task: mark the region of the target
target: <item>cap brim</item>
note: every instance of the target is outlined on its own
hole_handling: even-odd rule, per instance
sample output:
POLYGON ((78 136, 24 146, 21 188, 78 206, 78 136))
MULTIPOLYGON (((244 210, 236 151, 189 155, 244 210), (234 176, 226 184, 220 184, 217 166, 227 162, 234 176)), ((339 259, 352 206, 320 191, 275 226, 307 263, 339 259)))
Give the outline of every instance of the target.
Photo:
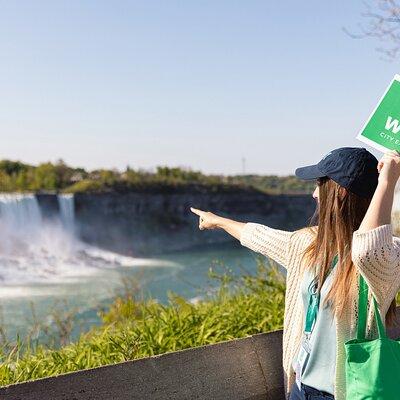
POLYGON ((312 165, 298 168, 295 171, 295 175, 299 178, 305 180, 310 180, 319 178, 324 177, 327 175, 318 169, 317 163, 316 165, 312 165))

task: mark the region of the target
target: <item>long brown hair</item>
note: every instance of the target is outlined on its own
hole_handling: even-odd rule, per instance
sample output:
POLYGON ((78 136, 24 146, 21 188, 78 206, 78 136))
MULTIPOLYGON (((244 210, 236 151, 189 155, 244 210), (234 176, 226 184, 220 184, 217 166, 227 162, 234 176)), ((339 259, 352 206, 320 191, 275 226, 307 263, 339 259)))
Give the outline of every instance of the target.
MULTIPOLYGON (((328 177, 317 179, 319 190, 319 203, 310 222, 310 228, 314 230, 315 238, 305 250, 303 255, 307 260, 306 265, 313 270, 314 276, 318 275, 318 292, 325 280, 334 257, 337 253, 340 266, 340 273, 335 273, 331 287, 325 299, 324 305, 329 302, 335 313, 336 317, 340 318, 348 307, 352 307, 352 302, 357 293, 357 272, 351 258, 351 249, 353 232, 358 229, 371 202, 371 198, 363 198, 345 189, 328 177), (317 229, 312 227, 317 225, 317 229)), ((394 298, 386 314, 386 324, 391 324, 395 316, 396 302, 394 298)))

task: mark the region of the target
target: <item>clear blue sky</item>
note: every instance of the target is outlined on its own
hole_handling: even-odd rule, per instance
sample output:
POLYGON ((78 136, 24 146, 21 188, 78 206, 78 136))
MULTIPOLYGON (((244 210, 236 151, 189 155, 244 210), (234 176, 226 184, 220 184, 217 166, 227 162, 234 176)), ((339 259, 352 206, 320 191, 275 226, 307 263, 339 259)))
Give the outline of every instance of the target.
POLYGON ((398 61, 390 63, 382 60, 375 50, 377 43, 369 39, 353 40, 342 31, 343 26, 356 31, 364 8, 361 1, 244 1, 233 0, 141 1, 52 1, 0 1, 0 158, 17 159, 32 163, 62 158, 71 165, 84 167, 151 168, 157 165, 184 166, 210 173, 241 173, 242 157, 246 157, 246 172, 266 174, 290 174, 299 166, 316 162, 332 148, 343 146, 364 146, 355 136, 393 76, 399 72, 398 61))

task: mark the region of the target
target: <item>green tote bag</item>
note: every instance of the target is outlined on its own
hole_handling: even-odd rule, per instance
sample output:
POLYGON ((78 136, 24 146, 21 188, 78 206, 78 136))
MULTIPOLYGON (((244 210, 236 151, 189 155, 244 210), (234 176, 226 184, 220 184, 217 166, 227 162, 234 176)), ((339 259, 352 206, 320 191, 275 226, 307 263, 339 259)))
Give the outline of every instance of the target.
POLYGON ((359 283, 360 281, 358 311, 357 334, 356 338, 345 342, 346 362, 345 370, 346 376, 346 400, 400 400, 400 339, 394 340, 387 337, 386 330, 379 313, 375 297, 373 296, 375 318, 378 329, 379 338, 373 339, 367 339, 365 336, 367 317, 367 299, 369 288, 363 277, 359 273, 359 283))

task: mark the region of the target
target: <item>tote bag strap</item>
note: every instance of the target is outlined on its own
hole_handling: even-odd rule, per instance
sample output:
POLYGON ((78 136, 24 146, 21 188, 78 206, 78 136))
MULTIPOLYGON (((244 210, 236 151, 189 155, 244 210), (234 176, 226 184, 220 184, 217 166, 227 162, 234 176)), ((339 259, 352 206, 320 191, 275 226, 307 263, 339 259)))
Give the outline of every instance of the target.
MULTIPOLYGON (((357 339, 362 340, 366 338, 365 336, 367 317, 367 304, 368 294, 369 288, 360 272, 359 275, 359 295, 358 310, 357 333, 357 339)), ((386 331, 384 326, 380 315, 375 297, 372 295, 373 300, 374 304, 374 310, 376 323, 378 328, 378 332, 379 338, 387 338, 386 331)))

